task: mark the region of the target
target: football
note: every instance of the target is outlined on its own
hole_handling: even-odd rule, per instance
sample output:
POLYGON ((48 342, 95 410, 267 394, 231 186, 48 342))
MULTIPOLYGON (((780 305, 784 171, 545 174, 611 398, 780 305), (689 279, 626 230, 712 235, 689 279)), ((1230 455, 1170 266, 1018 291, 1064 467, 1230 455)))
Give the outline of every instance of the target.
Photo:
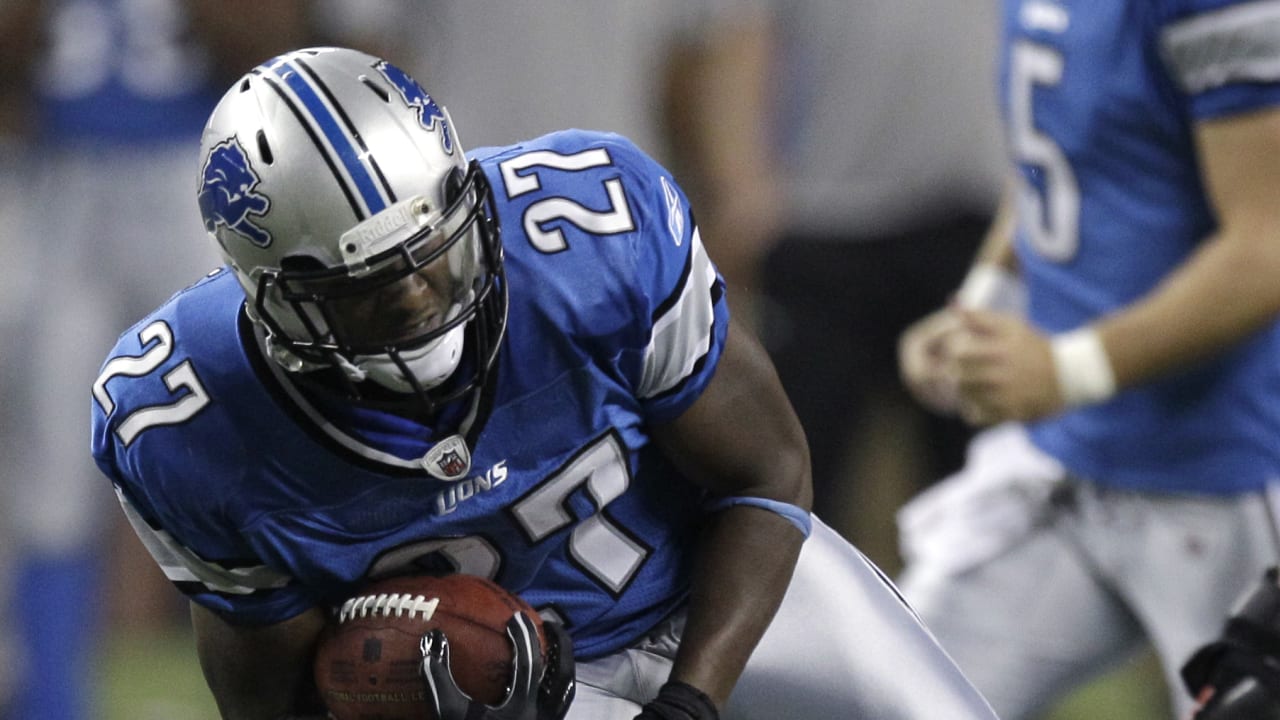
POLYGON ((332 719, 341 720, 420 720, 434 718, 420 668, 422 662, 421 639, 430 629, 439 628, 449 641, 451 670, 458 687, 474 699, 495 706, 505 698, 512 679, 513 648, 504 627, 516 612, 524 612, 534 621, 545 656, 546 640, 540 617, 525 601, 496 584, 476 576, 456 574, 443 576, 402 576, 374 582, 339 606, 319 638, 314 665, 315 683, 332 719))

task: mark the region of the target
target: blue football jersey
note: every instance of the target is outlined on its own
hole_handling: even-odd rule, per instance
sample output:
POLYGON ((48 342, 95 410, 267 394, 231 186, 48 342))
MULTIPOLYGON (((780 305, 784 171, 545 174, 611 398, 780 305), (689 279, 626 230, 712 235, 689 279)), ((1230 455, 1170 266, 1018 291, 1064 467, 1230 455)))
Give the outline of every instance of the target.
POLYGON ((116 486, 126 512, 168 577, 193 599, 240 623, 270 623, 343 598, 365 579, 404 571, 461 571, 490 577, 568 625, 580 657, 598 656, 630 642, 676 608, 687 595, 694 538, 704 495, 653 448, 648 427, 675 419, 699 397, 715 370, 728 328, 723 285, 696 232, 686 198, 668 173, 621 136, 568 130, 516 146, 475 151, 492 184, 504 243, 511 314, 496 373, 479 402, 470 474, 454 482, 437 479, 423 469, 433 429, 370 409, 326 408, 296 387, 276 364, 263 359, 243 309, 245 297, 232 272, 221 270, 180 293, 121 337, 93 388, 93 454, 116 486))
POLYGON ((46 4, 50 16, 47 50, 38 66, 38 81, 34 84, 41 114, 39 129, 42 139, 56 143, 79 142, 99 144, 105 142, 150 143, 165 139, 195 139, 220 95, 211 78, 210 59, 191 31, 184 2, 177 0, 58 0, 46 4))
MULTIPOLYGON (((1020 180, 1015 248, 1030 291, 1030 318, 1039 328, 1057 333, 1085 325, 1148 294, 1215 230, 1216 222, 1199 175, 1193 132, 1194 122, 1280 105, 1280 3, 1275 0, 1005 0, 1001 82, 1009 145, 1020 180)), ((1126 488, 1217 493, 1253 489, 1280 473, 1280 328, 1272 327, 1198 367, 1121 393, 1109 402, 1068 412, 1033 426, 1033 439, 1073 471, 1096 481, 1126 488)))

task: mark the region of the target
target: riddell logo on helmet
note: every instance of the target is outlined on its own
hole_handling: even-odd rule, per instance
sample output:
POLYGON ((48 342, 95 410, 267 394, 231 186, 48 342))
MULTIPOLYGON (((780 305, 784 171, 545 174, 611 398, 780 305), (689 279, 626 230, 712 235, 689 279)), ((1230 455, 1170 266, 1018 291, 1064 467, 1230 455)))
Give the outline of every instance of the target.
POLYGON ((253 190, 261 182, 243 149, 234 137, 215 145, 207 157, 202 171, 198 199, 206 230, 212 233, 220 226, 224 226, 240 235, 259 247, 265 248, 271 245, 272 237, 267 230, 254 224, 250 216, 264 216, 270 208, 270 198, 253 190))

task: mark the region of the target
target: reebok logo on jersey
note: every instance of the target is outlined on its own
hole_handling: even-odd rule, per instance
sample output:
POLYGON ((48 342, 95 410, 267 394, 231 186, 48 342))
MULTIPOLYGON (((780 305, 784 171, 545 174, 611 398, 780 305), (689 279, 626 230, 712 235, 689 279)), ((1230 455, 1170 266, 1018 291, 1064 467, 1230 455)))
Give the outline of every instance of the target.
POLYGON ((264 216, 270 208, 270 199, 265 195, 254 191, 260 180, 250 163, 247 155, 236 139, 232 137, 214 146, 204 164, 198 196, 198 201, 206 230, 212 233, 221 225, 235 232, 259 247, 266 248, 272 243, 272 237, 268 231, 254 224, 250 216, 264 216))
POLYGON ((506 479, 508 474, 505 460, 499 462, 487 470, 484 474, 470 477, 457 482, 445 490, 438 493, 435 499, 435 515, 440 516, 450 514, 458 509, 460 504, 478 495, 494 489, 501 485, 506 479))
POLYGON ((660 177, 666 203, 668 228, 676 245, 680 246, 683 240, 684 224, 684 216, 680 197, 664 175, 660 177))

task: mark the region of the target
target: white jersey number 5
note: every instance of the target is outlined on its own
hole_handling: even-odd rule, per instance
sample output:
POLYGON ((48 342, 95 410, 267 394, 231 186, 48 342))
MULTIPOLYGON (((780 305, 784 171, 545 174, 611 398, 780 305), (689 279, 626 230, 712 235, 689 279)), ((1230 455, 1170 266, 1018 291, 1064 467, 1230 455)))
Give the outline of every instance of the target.
POLYGON ((1058 262, 1071 261, 1078 249, 1078 231, 1080 196, 1077 180, 1068 159, 1053 138, 1037 129, 1034 118, 1032 96, 1036 86, 1054 87, 1062 81, 1064 65, 1063 56, 1052 48, 1021 42, 1014 45, 1012 52, 1009 85, 1010 120, 1013 149, 1018 161, 1035 167, 1043 179, 1042 191, 1032 186, 1023 178, 1018 189, 1018 214, 1031 245, 1045 258, 1058 262))

